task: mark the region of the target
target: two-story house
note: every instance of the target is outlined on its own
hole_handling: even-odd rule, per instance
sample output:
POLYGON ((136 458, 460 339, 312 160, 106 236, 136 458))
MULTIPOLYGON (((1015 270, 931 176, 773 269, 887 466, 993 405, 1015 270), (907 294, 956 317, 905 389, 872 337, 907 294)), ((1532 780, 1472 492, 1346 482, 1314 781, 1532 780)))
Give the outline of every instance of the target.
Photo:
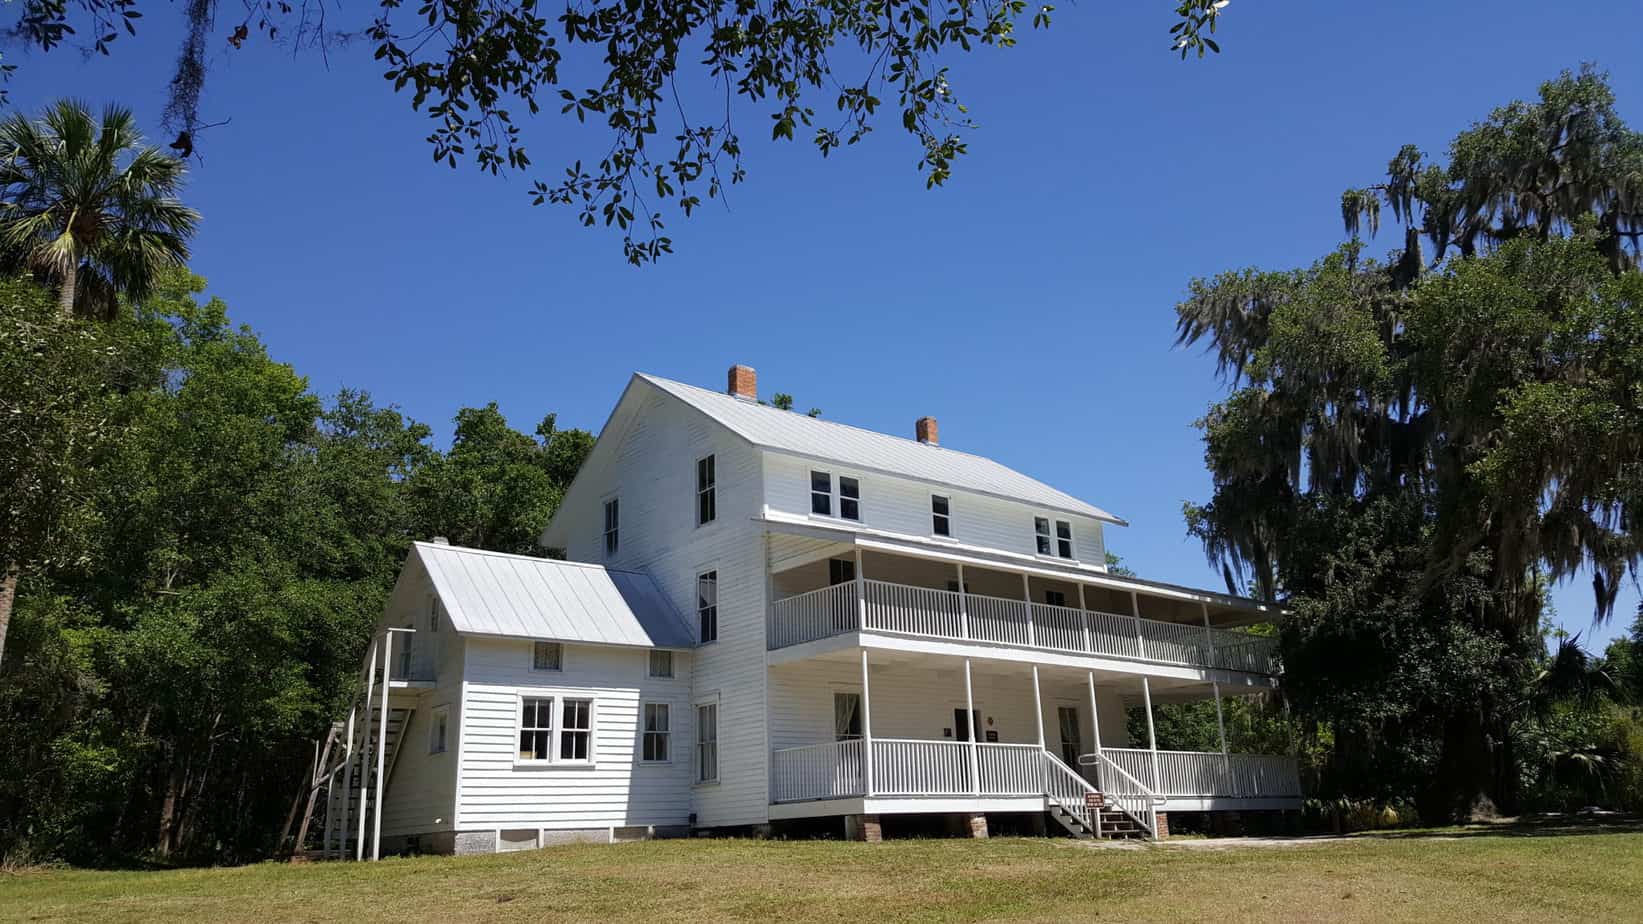
POLYGON ((1274 689, 1273 638, 1242 630, 1280 617, 1259 602, 1109 573, 1103 532, 1118 517, 986 458, 941 446, 935 419, 918 419, 908 440, 759 404, 753 369, 734 366, 723 393, 642 374, 632 377, 541 542, 566 561, 417 543, 403 569, 361 677, 360 697, 317 762, 307 841, 349 857, 389 851, 493 852, 570 839, 617 839, 717 829, 827 829, 875 840, 886 826, 986 833, 989 824, 1080 836, 1165 836, 1170 814, 1298 809, 1300 785, 1292 758, 1227 752, 1192 752, 1158 751, 1151 718, 1159 703, 1242 697, 1274 689), (1141 706, 1147 735, 1132 741, 1125 710, 1141 706))

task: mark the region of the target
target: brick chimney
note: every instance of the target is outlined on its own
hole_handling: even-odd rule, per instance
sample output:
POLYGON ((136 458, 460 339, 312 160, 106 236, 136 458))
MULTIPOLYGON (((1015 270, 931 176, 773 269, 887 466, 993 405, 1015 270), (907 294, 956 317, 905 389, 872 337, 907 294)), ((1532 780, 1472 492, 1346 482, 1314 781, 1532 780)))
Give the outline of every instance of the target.
POLYGON ((751 367, 736 363, 728 371, 727 393, 733 396, 752 401, 757 401, 757 382, 756 371, 751 367))
POLYGON ((915 424, 916 437, 918 442, 931 445, 939 445, 939 431, 937 418, 926 416, 918 419, 915 424))

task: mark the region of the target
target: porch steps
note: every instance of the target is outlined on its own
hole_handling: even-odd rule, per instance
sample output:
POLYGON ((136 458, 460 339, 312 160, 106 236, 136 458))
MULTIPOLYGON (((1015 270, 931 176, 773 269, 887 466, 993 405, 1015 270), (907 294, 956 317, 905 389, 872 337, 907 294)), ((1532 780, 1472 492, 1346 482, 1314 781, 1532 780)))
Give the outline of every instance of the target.
MULTIPOLYGON (((1099 811, 1100 837, 1104 839, 1137 839, 1146 837, 1146 831, 1126 813, 1118 809, 1104 808, 1099 811)), ((1079 839, 1094 839, 1096 835, 1083 819, 1052 803, 1048 811, 1049 816, 1072 837, 1079 839)))

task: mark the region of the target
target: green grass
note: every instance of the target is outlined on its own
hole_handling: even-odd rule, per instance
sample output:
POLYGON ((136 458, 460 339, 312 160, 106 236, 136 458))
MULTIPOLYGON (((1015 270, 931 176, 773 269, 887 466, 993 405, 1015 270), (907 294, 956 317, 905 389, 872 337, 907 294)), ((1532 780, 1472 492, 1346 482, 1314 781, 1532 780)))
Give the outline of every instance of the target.
POLYGON ((838 842, 707 840, 568 846, 497 857, 391 859, 381 863, 265 864, 241 868, 144 872, 38 870, 0 876, 0 921, 333 921, 760 921, 781 924, 809 921, 1140 921, 1449 920, 1526 921, 1643 919, 1643 832, 1607 830, 1479 832, 1473 829, 1259 847, 1214 842, 1121 849, 1048 839, 918 840, 871 845, 838 842))

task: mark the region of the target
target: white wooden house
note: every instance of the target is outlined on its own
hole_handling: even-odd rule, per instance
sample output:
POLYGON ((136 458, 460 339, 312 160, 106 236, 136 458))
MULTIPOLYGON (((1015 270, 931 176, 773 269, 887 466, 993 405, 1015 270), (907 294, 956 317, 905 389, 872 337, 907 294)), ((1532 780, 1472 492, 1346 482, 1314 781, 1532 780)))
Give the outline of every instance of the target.
POLYGON ((758 404, 753 369, 733 366, 725 393, 640 374, 632 377, 541 542, 564 562, 418 542, 406 563, 361 676, 360 696, 316 765, 312 842, 351 857, 398 851, 493 852, 570 839, 617 839, 708 830, 827 825, 869 839, 903 816, 942 816, 957 829, 985 835, 989 819, 1074 836, 1165 836, 1170 813, 1298 809, 1301 792, 1293 758, 1226 751, 1193 752, 1157 751, 1151 732, 1152 705, 1258 694, 1276 686, 1272 638, 1242 630, 1281 616, 1259 602, 1108 573, 1103 532, 1121 519, 989 459, 940 446, 934 419, 917 420, 914 440, 893 437, 758 404), (1148 737, 1131 741, 1125 707, 1147 706, 1148 737))

